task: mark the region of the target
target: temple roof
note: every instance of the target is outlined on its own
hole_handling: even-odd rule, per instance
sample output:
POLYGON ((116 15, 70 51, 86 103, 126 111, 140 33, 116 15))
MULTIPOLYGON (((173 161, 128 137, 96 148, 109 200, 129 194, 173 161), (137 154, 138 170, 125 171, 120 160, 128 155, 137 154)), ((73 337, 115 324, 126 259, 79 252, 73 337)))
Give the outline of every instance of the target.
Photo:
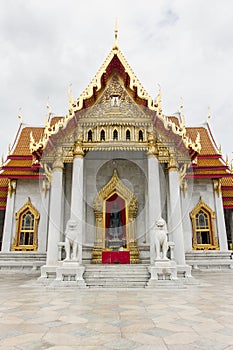
POLYGON ((85 90, 81 94, 75 101, 70 90, 69 93, 69 113, 63 119, 59 119, 53 126, 49 121, 45 127, 44 133, 40 140, 37 143, 33 134, 30 146, 31 152, 43 151, 46 147, 50 138, 57 134, 64 132, 68 125, 71 125, 72 119, 78 120, 80 112, 94 105, 105 88, 111 76, 116 73, 122 78, 125 88, 137 105, 141 107, 144 112, 148 113, 157 125, 165 131, 169 131, 169 137, 175 136, 173 138, 180 146, 180 141, 184 144, 185 148, 189 151, 192 156, 200 151, 200 146, 199 139, 196 138, 192 139, 187 136, 184 125, 181 127, 175 124, 171 118, 170 120, 162 113, 161 94, 160 90, 155 102, 152 98, 145 90, 119 48, 115 43, 112 49, 100 68, 85 90))
POLYGON ((43 134, 44 128, 38 127, 24 127, 23 129, 21 124, 17 133, 12 147, 9 151, 6 161, 2 165, 0 169, 0 178, 16 179, 17 178, 31 178, 38 177, 38 170, 33 163, 33 156, 30 150, 30 136, 33 131, 34 136, 37 141, 40 139, 42 134, 43 134))
POLYGON ((6 178, 0 178, 0 210, 5 210, 7 201, 8 187, 8 179, 6 178))

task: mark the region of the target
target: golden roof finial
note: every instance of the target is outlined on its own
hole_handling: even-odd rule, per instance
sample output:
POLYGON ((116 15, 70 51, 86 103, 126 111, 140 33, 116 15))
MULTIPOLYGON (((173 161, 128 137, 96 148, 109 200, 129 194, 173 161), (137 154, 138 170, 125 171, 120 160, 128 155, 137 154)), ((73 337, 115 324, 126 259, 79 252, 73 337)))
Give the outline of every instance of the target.
POLYGON ((49 105, 49 96, 46 101, 46 107, 48 112, 47 116, 48 122, 50 119, 50 117, 52 113, 51 109, 49 105))
POLYGON ((114 42, 113 49, 116 50, 118 49, 118 22, 117 18, 115 23, 114 38, 114 42))
POLYGON ((17 114, 20 124, 24 123, 23 122, 23 120, 21 114, 20 115, 21 108, 19 108, 18 112, 18 116, 17 114))
POLYGON ((226 154, 226 166, 229 166, 229 161, 228 154, 226 154))
POLYGON ((209 105, 208 110, 208 114, 206 120, 207 125, 209 121, 209 120, 211 117, 211 110, 209 105))
POLYGON ((9 144, 8 147, 8 155, 10 155, 11 151, 11 144, 9 144))
POLYGON ((220 143, 218 150, 220 155, 222 155, 222 145, 220 143))
POLYGON ((183 97, 180 97, 181 103, 179 107, 178 111, 181 117, 182 114, 182 111, 184 107, 184 104, 183 97))
POLYGON ((73 104, 74 102, 74 101, 71 88, 72 87, 72 83, 70 83, 68 91, 69 99, 70 104, 73 104))

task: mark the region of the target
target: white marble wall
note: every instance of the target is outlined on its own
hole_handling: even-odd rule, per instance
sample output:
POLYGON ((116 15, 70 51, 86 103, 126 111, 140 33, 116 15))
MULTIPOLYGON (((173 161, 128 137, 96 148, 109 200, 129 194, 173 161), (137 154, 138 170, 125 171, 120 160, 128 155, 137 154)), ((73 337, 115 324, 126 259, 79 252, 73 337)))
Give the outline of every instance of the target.
POLYGON ((12 214, 12 227, 7 229, 11 232, 10 244, 10 248, 14 239, 16 227, 16 222, 14 218, 14 214, 26 203, 29 196, 32 204, 40 214, 40 218, 38 228, 38 252, 46 252, 47 233, 49 209, 48 210, 49 196, 48 192, 46 198, 42 191, 42 184, 39 180, 19 179, 17 181, 17 185, 16 189, 14 206, 12 214))
MULTIPOLYGON (((226 234, 223 216, 223 211, 221 212, 217 206, 216 198, 217 194, 215 194, 213 187, 213 183, 211 179, 194 179, 196 180, 188 179, 188 190, 185 196, 182 192, 181 196, 182 210, 183 224, 185 251, 187 252, 192 250, 192 225, 190 217, 190 213, 198 203, 201 197, 206 204, 214 211, 216 212, 216 216, 221 215, 223 218, 217 217, 215 220, 214 225, 214 229, 218 236, 220 242, 224 241, 225 242, 224 238, 226 234), (221 225, 217 225, 217 222, 221 223, 221 225)), ((223 243, 221 249, 225 250, 225 243, 223 243)))

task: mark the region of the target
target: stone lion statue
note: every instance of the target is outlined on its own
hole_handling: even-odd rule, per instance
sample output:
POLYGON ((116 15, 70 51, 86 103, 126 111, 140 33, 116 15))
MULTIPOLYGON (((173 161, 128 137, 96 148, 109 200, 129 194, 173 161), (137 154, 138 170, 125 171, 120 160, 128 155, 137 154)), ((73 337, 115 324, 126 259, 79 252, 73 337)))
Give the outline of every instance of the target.
POLYGON ((80 247, 79 248, 80 244, 78 240, 79 236, 79 233, 78 222, 70 219, 67 223, 65 233, 65 246, 66 256, 65 261, 73 260, 74 261, 78 261, 79 259, 78 255, 80 247))
POLYGON ((161 218, 156 221, 154 231, 155 246, 156 256, 156 260, 168 260, 167 255, 168 248, 168 244, 167 235, 168 235, 167 226, 165 220, 162 218, 161 218))

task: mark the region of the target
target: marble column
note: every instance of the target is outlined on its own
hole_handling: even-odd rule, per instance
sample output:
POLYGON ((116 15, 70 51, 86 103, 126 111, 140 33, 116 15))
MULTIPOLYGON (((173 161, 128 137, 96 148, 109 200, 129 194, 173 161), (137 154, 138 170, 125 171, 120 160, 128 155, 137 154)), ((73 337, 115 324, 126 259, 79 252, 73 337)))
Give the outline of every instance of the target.
POLYGON ((181 201, 180 196, 179 177, 177 165, 175 164, 173 159, 168 168, 169 182, 169 203, 168 201, 169 209, 169 232, 172 236, 172 239, 175 244, 174 249, 174 256, 176 261, 178 265, 185 265, 185 256, 184 241, 182 224, 181 201))
POLYGON ((215 202, 216 216, 216 223, 218 236, 220 251, 227 251, 228 249, 227 238, 225 222, 224 215, 223 203, 222 199, 221 184, 220 180, 214 180, 214 190, 215 188, 214 195, 215 202))
POLYGON ((2 248, 2 252, 6 253, 10 251, 11 249, 11 244, 12 246, 14 231, 13 233, 14 221, 15 200, 16 188, 16 180, 9 180, 8 193, 6 210, 5 217, 3 235, 2 248))
POLYGON ((52 180, 50 198, 49 226, 48 237, 47 259, 46 264, 48 266, 56 266, 58 262, 58 244, 61 240, 62 220, 62 213, 63 191, 63 166, 62 151, 60 148, 57 153, 56 159, 53 164, 52 180))
POLYGON ((148 230, 149 228, 150 246, 150 263, 154 265, 155 258, 154 235, 153 231, 156 220, 161 217, 161 198, 160 194, 159 171, 159 164, 158 160, 154 154, 150 153, 148 155, 148 209, 149 213, 148 217, 149 225, 148 230))
POLYGON ((78 222, 79 231, 78 234, 78 240, 79 244, 78 251, 78 261, 81 265, 82 261, 82 251, 83 229, 83 202, 84 190, 83 181, 84 153, 82 150, 82 143, 77 142, 75 146, 74 152, 73 167, 72 181, 71 202, 71 214, 70 218, 78 222))

